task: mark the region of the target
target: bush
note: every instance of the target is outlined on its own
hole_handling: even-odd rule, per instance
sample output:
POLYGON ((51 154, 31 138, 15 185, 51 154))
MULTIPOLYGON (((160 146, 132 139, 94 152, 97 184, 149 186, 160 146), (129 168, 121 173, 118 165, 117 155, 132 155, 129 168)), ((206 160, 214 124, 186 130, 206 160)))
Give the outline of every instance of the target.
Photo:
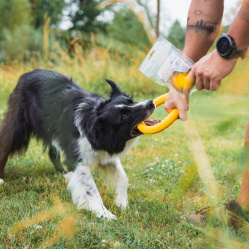
POLYGON ((24 61, 28 60, 31 56, 33 54, 42 54, 43 46, 43 35, 41 31, 34 30, 32 27, 28 26, 23 26, 17 29, 16 29, 12 32, 8 30, 4 30, 4 39, 1 44, 1 49, 2 51, 0 59, 2 62, 7 60, 8 61, 24 61))

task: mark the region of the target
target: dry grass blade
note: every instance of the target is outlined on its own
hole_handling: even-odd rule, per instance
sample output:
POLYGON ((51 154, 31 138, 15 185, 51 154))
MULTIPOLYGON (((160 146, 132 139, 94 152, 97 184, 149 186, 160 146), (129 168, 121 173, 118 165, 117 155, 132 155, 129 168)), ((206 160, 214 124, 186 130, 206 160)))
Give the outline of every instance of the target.
POLYGON ((62 215, 65 213, 65 209, 63 204, 59 198, 54 198, 54 206, 52 209, 43 211, 32 216, 34 217, 24 219, 17 223, 12 226, 9 230, 9 235, 15 234, 22 231, 27 228, 48 220, 52 219, 54 216, 58 215, 62 215))
POLYGON ((71 216, 67 216, 57 225, 55 234, 54 235, 47 238, 44 242, 42 246, 42 248, 49 248, 58 242, 61 238, 61 237, 68 238, 73 238, 74 234, 74 224, 75 226, 74 218, 71 216))
POLYGON ((48 60, 49 48, 49 28, 50 18, 47 18, 44 25, 44 41, 43 48, 44 60, 46 61, 48 60))

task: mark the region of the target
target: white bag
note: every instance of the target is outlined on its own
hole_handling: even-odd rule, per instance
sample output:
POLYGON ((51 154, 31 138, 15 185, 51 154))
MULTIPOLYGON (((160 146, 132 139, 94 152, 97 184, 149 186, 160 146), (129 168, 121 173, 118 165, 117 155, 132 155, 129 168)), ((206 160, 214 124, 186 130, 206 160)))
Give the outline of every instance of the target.
MULTIPOLYGON (((167 86, 170 81, 172 75, 183 72, 187 72, 191 69, 194 64, 192 60, 183 54, 180 50, 175 47, 168 41, 160 35, 158 39, 148 54, 140 67, 140 71, 146 76, 155 82, 162 85, 167 86)), ((192 90, 191 92, 193 92, 193 88, 192 90)))

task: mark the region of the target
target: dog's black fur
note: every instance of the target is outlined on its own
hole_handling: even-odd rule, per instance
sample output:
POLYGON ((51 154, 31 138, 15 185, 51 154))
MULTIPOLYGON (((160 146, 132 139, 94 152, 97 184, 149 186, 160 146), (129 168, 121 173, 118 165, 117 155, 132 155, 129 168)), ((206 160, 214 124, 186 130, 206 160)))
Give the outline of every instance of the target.
POLYGON ((10 96, 8 110, 3 121, 0 133, 0 184, 3 183, 4 168, 9 156, 15 153, 27 149, 31 136, 34 135, 43 141, 45 147, 49 147, 49 156, 57 171, 63 172, 64 168, 60 160, 60 151, 64 152, 66 164, 70 172, 65 175, 68 181, 68 187, 71 191, 73 202, 77 204, 79 208, 84 208, 95 212, 98 217, 115 218, 113 214, 106 209, 91 174, 91 169, 96 166, 103 169, 116 186, 116 205, 125 208, 127 204, 127 195, 128 179, 122 167, 119 157, 130 149, 137 138, 141 134, 136 127, 139 123, 149 117, 156 107, 151 99, 137 104, 130 96, 123 92, 119 88, 113 81, 107 80, 111 87, 110 98, 106 99, 96 94, 82 90, 74 81, 59 73, 51 71, 38 69, 21 76, 16 87, 10 96))
POLYGON ((110 98, 106 99, 96 94, 85 91, 71 79, 59 73, 53 71, 37 69, 21 76, 16 87, 12 93, 9 100, 9 107, 2 124, 0 135, 0 178, 3 178, 3 172, 8 156, 17 152, 27 149, 32 134, 43 140, 44 144, 49 147, 49 155, 55 167, 59 171, 63 171, 58 152, 53 143, 55 140, 64 153, 66 158, 65 163, 70 170, 74 170, 81 157, 80 153, 85 153, 78 148, 78 140, 82 137, 86 137, 91 146, 94 151, 106 151, 110 156, 121 153, 125 149, 127 141, 141 134, 136 128, 137 124, 146 119, 155 109, 152 99, 140 105, 135 102, 129 95, 121 91, 117 85, 111 80, 107 80, 111 87, 110 98))

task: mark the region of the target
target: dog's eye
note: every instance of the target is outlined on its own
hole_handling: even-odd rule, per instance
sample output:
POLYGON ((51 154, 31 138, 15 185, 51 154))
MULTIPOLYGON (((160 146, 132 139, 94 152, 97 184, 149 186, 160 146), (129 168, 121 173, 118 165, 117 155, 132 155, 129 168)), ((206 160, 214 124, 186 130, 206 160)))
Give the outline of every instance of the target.
POLYGON ((126 119, 128 116, 129 115, 125 113, 123 114, 122 115, 122 119, 126 119))

